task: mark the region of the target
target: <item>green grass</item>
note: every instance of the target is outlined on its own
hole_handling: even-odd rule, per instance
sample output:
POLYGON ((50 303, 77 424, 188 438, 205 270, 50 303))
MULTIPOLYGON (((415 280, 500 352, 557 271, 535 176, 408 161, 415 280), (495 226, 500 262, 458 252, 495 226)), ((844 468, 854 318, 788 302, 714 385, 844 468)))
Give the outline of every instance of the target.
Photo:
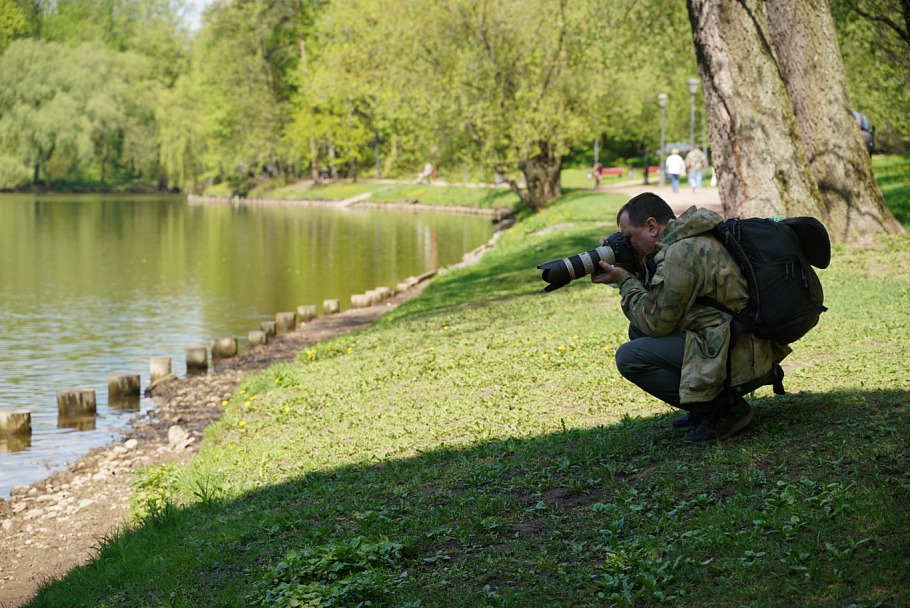
POLYGON ((884 237, 862 246, 836 246, 830 268, 821 272, 829 310, 786 362, 785 397, 762 388, 750 398, 758 414, 755 426, 721 445, 687 446, 669 424, 673 412, 619 377, 612 356, 628 329, 614 290, 582 280, 552 294, 544 294, 535 264, 584 250, 609 231, 622 198, 575 190, 547 210, 517 223, 475 267, 442 273, 424 293, 365 330, 302 351, 297 361, 248 378, 206 435, 203 449, 189 465, 153 468, 138 479, 134 526, 104 540, 92 562, 42 590, 29 606, 541 606, 898 606, 910 602, 910 454, 910 378, 903 355, 910 350, 910 236, 884 237))

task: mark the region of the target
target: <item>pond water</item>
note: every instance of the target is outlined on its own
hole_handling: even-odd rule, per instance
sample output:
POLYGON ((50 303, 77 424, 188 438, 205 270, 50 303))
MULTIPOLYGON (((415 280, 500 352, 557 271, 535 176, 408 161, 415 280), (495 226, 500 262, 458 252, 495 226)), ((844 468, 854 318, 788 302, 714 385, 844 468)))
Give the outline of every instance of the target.
POLYGON ((393 287, 405 279, 461 260, 465 253, 488 241, 495 229, 488 218, 441 213, 416 213, 288 206, 235 207, 224 205, 188 205, 183 197, 91 195, 0 196, 0 328, 5 344, 0 351, 0 411, 30 410, 33 432, 28 438, 0 437, 0 497, 7 497, 11 488, 38 481, 95 447, 118 439, 132 417, 155 406, 144 397, 127 409, 107 402, 108 373, 139 373, 142 387, 148 386, 150 357, 170 357, 175 374, 186 375, 184 347, 207 344, 214 337, 237 336, 245 346, 247 332, 304 303, 320 306, 324 299, 340 299, 342 310, 350 308, 350 296, 381 286, 393 287), (57 390, 95 388, 98 415, 92 422, 75 422, 58 417, 57 390))

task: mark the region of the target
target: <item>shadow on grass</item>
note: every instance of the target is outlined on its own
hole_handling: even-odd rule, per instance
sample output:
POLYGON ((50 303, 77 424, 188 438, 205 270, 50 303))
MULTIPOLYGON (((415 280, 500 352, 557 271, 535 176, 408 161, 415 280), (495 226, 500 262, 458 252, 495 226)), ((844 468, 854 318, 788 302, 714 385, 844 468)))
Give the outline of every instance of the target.
MULTIPOLYGON (((688 446, 669 424, 670 414, 622 420, 608 426, 567 430, 549 435, 484 441, 463 449, 440 448, 403 459, 318 471, 226 501, 217 486, 200 482, 196 503, 186 508, 168 507, 140 527, 105 540, 95 560, 42 592, 29 606, 97 605, 247 606, 290 589, 279 584, 275 563, 291 563, 288 551, 305 547, 331 547, 321 558, 342 561, 338 544, 361 538, 388 541, 400 548, 400 554, 383 564, 366 595, 379 605, 446 606, 509 605, 596 606, 598 591, 615 585, 617 575, 652 566, 646 555, 676 552, 687 566, 674 573, 672 588, 688 590, 688 605, 697 605, 703 576, 732 576, 728 584, 717 579, 705 593, 738 593, 744 579, 768 598, 823 592, 831 577, 846 576, 858 597, 872 597, 883 589, 906 598, 910 527, 906 518, 893 518, 908 501, 906 436, 910 435, 910 391, 882 390, 802 394, 755 399, 759 423, 724 444, 688 446), (838 546, 846 530, 867 538, 888 537, 845 558, 857 563, 853 572, 816 573, 796 587, 780 583, 782 565, 794 549, 777 545, 802 539, 812 546, 838 546), (822 487, 854 488, 850 496, 880 495, 873 514, 862 500, 838 507, 836 520, 823 510, 816 530, 813 507, 782 503, 769 510, 770 499, 787 501, 780 484, 816 479, 822 487), (742 556, 743 547, 725 532, 760 517, 764 531, 748 538, 750 552, 783 551, 783 557, 736 574, 719 566, 742 556), (681 545, 665 539, 684 539, 694 525, 704 534, 717 529, 717 539, 693 537, 681 545), (773 531, 780 516, 784 537, 773 531), (790 533, 787 522, 803 522, 790 533), (619 567, 612 561, 626 555, 619 567)), ((631 590, 652 593, 631 578, 631 590)), ((337 587, 347 571, 327 580, 337 587)))

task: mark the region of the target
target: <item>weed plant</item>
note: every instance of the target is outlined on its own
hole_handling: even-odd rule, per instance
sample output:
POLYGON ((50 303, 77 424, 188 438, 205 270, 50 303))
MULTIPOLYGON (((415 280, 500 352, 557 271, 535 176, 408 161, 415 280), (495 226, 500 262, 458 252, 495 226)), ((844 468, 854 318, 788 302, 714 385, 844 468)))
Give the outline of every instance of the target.
POLYGON ((440 274, 421 296, 391 312, 369 329, 315 345, 291 362, 246 379, 206 434, 204 447, 189 465, 150 469, 137 479, 133 525, 101 542, 94 560, 41 591, 30 606, 401 606, 406 607, 579 606, 897 606, 910 604, 910 455, 910 376, 903 355, 910 350, 910 236, 881 237, 871 244, 835 246, 831 267, 820 272, 830 309, 785 362, 787 395, 775 396, 765 387, 748 398, 758 413, 755 425, 722 444, 690 446, 670 424, 672 411, 618 376, 613 351, 626 340, 627 325, 615 290, 583 280, 546 295, 535 264, 588 249, 611 230, 621 198, 575 190, 545 211, 518 222, 476 266, 440 274))

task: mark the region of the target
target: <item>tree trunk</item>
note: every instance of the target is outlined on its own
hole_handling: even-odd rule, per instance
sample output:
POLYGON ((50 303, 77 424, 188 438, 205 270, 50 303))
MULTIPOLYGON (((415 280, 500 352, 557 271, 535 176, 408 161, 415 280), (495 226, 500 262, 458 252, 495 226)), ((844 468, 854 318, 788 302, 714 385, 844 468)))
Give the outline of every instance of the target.
POLYGON ((872 171, 870 159, 856 122, 851 113, 842 60, 832 17, 827 2, 822 0, 766 0, 763 7, 768 27, 810 166, 825 206, 825 222, 829 230, 843 238, 880 232, 903 232, 903 228, 888 209, 872 171))
POLYGON ((688 9, 707 109, 715 171, 725 214, 729 216, 821 215, 822 203, 818 189, 811 174, 784 83, 776 61, 762 13, 760 0, 743 0, 736 2, 713 0, 687 0, 688 9))
POLYGON ((522 170, 524 174, 527 187, 526 196, 522 198, 534 212, 546 208, 550 201, 562 195, 560 178, 562 158, 554 155, 553 146, 547 142, 538 142, 539 152, 522 163, 522 170))

